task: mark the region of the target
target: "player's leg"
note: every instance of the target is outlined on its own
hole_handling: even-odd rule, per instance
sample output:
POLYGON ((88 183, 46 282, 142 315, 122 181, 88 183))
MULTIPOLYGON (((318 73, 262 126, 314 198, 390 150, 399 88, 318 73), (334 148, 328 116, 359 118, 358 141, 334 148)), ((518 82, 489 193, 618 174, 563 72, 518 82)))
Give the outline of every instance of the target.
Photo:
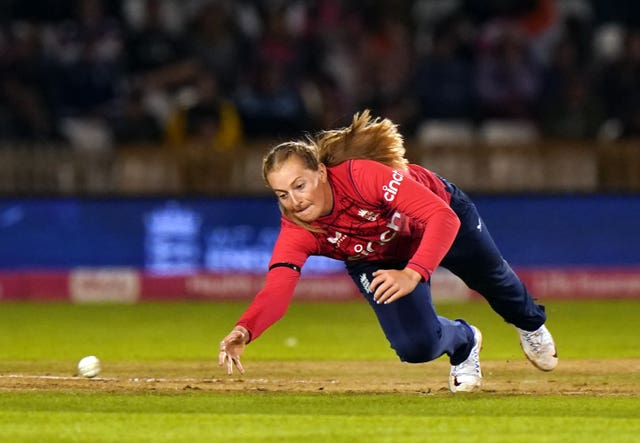
POLYGON ((460 218, 461 226, 453 245, 441 264, 458 276, 470 287, 485 297, 493 309, 507 321, 515 326, 519 333, 522 347, 527 357, 539 368, 545 370, 552 370, 557 363, 557 354, 553 338, 544 325, 546 318, 544 306, 536 304, 526 287, 502 256, 480 216, 475 206, 465 194, 454 187, 451 206, 460 218))
MULTIPOLYGON (((478 355, 481 343, 481 333, 461 319, 452 320, 437 315, 432 303, 429 282, 419 284, 413 292, 390 304, 377 304, 373 299, 373 295, 369 290, 370 283, 373 279, 372 273, 378 269, 395 267, 387 264, 358 263, 347 266, 350 275, 373 309, 388 341, 401 360, 410 363, 418 363, 431 361, 445 354, 449 356, 452 367, 452 380, 451 387, 453 391, 473 390, 480 385, 481 374, 478 355), (454 374, 454 369, 458 371, 454 374)), ((401 269, 404 265, 396 267, 401 269)))

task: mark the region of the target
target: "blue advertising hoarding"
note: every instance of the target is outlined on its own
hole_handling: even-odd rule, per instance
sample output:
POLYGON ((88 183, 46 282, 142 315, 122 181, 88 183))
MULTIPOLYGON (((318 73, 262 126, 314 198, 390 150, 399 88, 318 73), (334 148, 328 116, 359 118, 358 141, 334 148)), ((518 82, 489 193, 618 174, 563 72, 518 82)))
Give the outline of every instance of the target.
MULTIPOLYGON (((273 198, 193 198, 175 199, 153 198, 105 199, 55 198, 0 198, 0 269, 62 269, 76 267, 132 267, 160 273, 185 272, 198 270, 264 273, 279 227, 280 214, 273 198)), ((476 196, 474 200, 503 254, 515 266, 575 265, 580 266, 615 266, 636 265, 640 263, 640 196, 579 195, 575 196, 476 196)), ((342 264, 328 259, 311 259, 305 272, 332 272, 343 268, 342 264)))
MULTIPOLYGON (((2 199, 0 203, 0 269, 61 269, 77 267, 132 267, 159 273, 179 273, 201 271, 262 273, 266 271, 273 246, 279 230, 280 216, 277 206, 272 199, 2 199)), ((312 258, 305 267, 305 272, 314 273, 343 269, 343 264, 330 259, 312 258)))

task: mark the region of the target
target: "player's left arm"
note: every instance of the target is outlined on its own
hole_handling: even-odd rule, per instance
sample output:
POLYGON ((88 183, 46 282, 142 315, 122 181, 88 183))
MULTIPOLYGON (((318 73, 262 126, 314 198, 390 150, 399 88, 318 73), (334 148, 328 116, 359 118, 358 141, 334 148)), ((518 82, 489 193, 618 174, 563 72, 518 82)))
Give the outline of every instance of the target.
POLYGON ((421 280, 428 280, 453 243, 460 225, 458 217, 445 201, 424 185, 413 179, 407 171, 395 170, 385 165, 371 161, 360 161, 353 164, 352 173, 362 198, 371 203, 393 209, 423 224, 425 228, 418 248, 403 270, 378 270, 373 274, 374 278, 371 284, 371 289, 374 293, 374 299, 379 303, 388 303, 398 299, 413 291, 421 280))

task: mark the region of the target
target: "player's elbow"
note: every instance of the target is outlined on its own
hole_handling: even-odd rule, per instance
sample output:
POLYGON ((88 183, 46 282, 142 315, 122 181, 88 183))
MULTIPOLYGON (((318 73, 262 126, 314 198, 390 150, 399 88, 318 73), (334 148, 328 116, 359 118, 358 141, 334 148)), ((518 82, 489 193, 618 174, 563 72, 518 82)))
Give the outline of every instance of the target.
POLYGON ((448 206, 444 206, 439 212, 439 217, 442 224, 447 226, 450 230, 457 233, 461 225, 461 222, 457 214, 448 206))

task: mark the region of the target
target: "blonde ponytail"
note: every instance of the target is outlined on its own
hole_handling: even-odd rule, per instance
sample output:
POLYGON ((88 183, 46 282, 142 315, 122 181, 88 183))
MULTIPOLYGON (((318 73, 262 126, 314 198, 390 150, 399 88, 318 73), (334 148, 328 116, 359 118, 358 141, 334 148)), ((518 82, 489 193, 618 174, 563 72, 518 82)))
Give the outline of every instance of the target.
POLYGON ((372 118, 369 110, 365 110, 361 113, 355 114, 351 125, 345 128, 340 129, 323 131, 317 136, 315 141, 321 162, 330 167, 352 159, 367 159, 377 161, 393 168, 405 170, 409 162, 405 157, 406 152, 402 135, 397 131, 397 126, 389 119, 372 118))

